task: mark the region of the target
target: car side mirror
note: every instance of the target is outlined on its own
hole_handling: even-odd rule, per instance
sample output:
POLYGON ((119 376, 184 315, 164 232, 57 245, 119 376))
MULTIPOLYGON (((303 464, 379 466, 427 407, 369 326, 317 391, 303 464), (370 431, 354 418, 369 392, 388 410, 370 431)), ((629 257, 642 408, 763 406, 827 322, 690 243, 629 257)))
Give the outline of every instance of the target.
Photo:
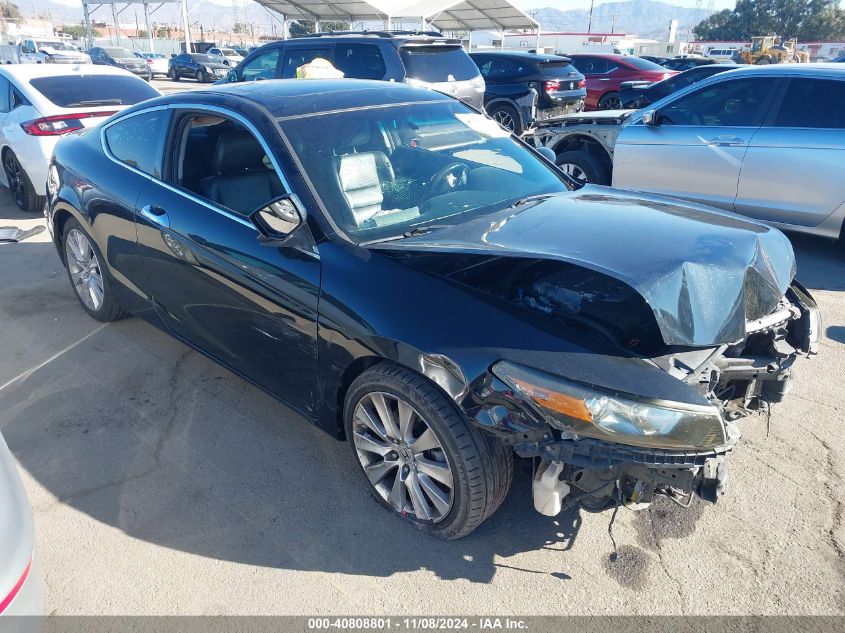
POLYGON ((232 70, 228 71, 227 76, 227 81, 231 83, 232 82, 237 82, 238 80, 238 76, 236 70, 232 70))
POLYGON ((554 164, 556 160, 556 155, 554 151, 550 148, 545 146, 535 148, 536 152, 554 164))
POLYGON ((261 242, 278 246, 285 242, 296 230, 305 223, 306 216, 305 211, 297 197, 292 194, 287 194, 272 201, 251 214, 250 219, 259 231, 261 242))
POLYGON ((654 127, 658 125, 658 119, 657 114, 655 110, 648 110, 642 114, 641 119, 645 125, 654 127))

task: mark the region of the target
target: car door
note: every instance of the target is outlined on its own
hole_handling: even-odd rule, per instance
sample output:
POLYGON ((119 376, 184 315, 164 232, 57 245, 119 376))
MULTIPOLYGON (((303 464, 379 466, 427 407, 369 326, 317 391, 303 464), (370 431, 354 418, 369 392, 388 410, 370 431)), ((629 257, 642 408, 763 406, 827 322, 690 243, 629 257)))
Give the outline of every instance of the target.
POLYGON ((845 155, 845 81, 812 77, 795 77, 788 80, 778 104, 759 130, 753 136, 742 166, 735 206, 737 212, 760 219, 807 227, 818 226, 845 202, 845 188, 840 175, 845 155))
POLYGON ((333 44, 317 44, 311 43, 301 45, 289 44, 285 47, 281 65, 279 69, 279 77, 283 79, 288 78, 295 78, 297 69, 319 57, 332 62, 334 46, 333 44))
POLYGON ((26 63, 33 63, 37 62, 37 50, 35 41, 31 39, 26 39, 22 41, 21 50, 21 62, 26 63))
POLYGON ((752 137, 760 126, 769 106, 777 82, 770 77, 740 77, 719 81, 656 104, 651 125, 644 123, 640 114, 620 132, 614 151, 612 183, 614 187, 665 194, 733 211, 742 163, 752 137))
MULTIPOLYGON (((315 251, 263 243, 245 208, 236 210, 214 198, 207 189, 209 178, 226 177, 229 168, 206 163, 203 155, 209 136, 203 128, 210 128, 216 117, 224 114, 226 122, 243 126, 255 144, 263 149, 258 166, 272 162, 272 172, 283 192, 287 187, 268 143, 247 119, 236 113, 200 106, 186 110, 176 110, 164 154, 171 158, 163 179, 152 179, 137 201, 138 245, 144 253, 150 291, 157 314, 173 333, 289 403, 292 407, 306 414, 315 407, 317 386, 316 323, 321 265, 315 251)), ((220 191, 246 190, 237 177, 220 191)), ((243 163, 249 150, 236 145, 235 162, 243 163)), ((262 206, 272 201, 269 195, 254 206, 262 206)), ((236 169, 237 174, 249 175, 251 169, 236 169)), ((267 122, 267 132, 275 129, 267 122)))

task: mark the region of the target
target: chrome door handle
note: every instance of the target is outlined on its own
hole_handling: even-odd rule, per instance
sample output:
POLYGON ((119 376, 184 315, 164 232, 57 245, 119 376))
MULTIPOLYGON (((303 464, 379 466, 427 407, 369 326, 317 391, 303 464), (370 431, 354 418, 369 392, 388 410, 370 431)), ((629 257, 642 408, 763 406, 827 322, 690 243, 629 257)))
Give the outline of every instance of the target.
POLYGON ((732 146, 741 145, 745 144, 744 140, 740 138, 736 137, 724 136, 717 136, 707 141, 708 144, 713 145, 732 146))
POLYGON ((163 209, 155 205, 147 205, 141 208, 141 215, 143 216, 155 224, 165 227, 169 227, 170 226, 168 213, 163 209))

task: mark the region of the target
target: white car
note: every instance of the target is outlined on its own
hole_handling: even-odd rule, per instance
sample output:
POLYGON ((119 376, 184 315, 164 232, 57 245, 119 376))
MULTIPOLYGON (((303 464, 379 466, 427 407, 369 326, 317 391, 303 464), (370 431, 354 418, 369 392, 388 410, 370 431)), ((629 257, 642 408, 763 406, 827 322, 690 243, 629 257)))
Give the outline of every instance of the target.
POLYGON ((233 67, 240 63, 244 58, 231 48, 221 47, 215 47, 209 49, 207 52, 208 55, 212 55, 221 58, 221 62, 228 66, 232 66, 233 67))
POLYGON ((140 52, 135 52, 136 56, 145 60, 149 66, 152 76, 159 75, 167 76, 169 71, 167 58, 163 53, 140 52))
POLYGON ((44 614, 44 587, 39 562, 35 556, 35 538, 32 512, 16 467, 15 461, 0 435, 0 534, 0 631, 16 632, 27 630, 37 630, 38 618, 9 618, 13 616, 39 616, 44 614))
POLYGON ((91 59, 88 55, 80 51, 71 45, 60 40, 38 40, 30 38, 22 39, 19 49, 19 63, 64 63, 68 64, 85 63, 90 63, 91 59))
POLYGON ((73 131, 97 125, 112 114, 134 104, 159 95, 158 91, 143 80, 120 68, 85 64, 73 65, 28 64, 0 66, 0 158, 2 165, 0 177, 9 188, 18 207, 27 212, 41 212, 45 203, 48 165, 55 145, 61 136, 73 131))

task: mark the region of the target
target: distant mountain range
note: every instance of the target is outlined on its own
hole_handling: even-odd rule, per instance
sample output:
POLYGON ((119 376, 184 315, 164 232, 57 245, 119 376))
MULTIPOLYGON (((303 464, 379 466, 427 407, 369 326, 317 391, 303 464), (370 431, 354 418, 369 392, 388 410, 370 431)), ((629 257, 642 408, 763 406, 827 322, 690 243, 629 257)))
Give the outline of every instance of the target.
MULTIPOLYGON (((641 37, 665 41, 668 37, 670 21, 676 18, 679 22, 678 34, 686 34, 702 20, 707 18, 712 12, 704 9, 688 8, 654 0, 628 0, 620 2, 607 2, 595 5, 590 30, 596 33, 621 33, 636 34, 641 37)), ((553 31, 586 32, 589 24, 589 11, 581 9, 561 10, 550 7, 529 10, 527 13, 540 23, 543 30, 553 31)))
MULTIPOLYGON (((679 21, 679 34, 686 34, 693 26, 710 15, 707 10, 682 7, 655 0, 629 0, 595 4, 591 32, 610 32, 636 34, 645 38, 665 40, 668 34, 670 20, 675 19, 679 21)), ((542 30, 586 32, 589 20, 589 11, 580 9, 562 10, 550 7, 545 7, 527 11, 541 24, 542 30)), ((82 19, 81 3, 73 6, 73 0, 58 2, 51 0, 27 0, 18 4, 26 17, 39 17, 57 22, 80 23, 82 19)), ((234 20, 234 12, 231 4, 206 0, 191 0, 189 6, 191 21, 201 19, 204 28, 230 29, 234 20)), ((240 11, 241 21, 258 23, 268 31, 273 20, 264 9, 254 2, 241 3, 240 11)), ((175 23, 179 22, 178 3, 163 5, 154 15, 154 19, 158 24, 175 23)), ((140 5, 130 6, 121 15, 121 23, 134 23, 136 13, 143 29, 143 13, 140 5)), ((111 22, 111 12, 107 5, 93 15, 93 20, 111 22)))

